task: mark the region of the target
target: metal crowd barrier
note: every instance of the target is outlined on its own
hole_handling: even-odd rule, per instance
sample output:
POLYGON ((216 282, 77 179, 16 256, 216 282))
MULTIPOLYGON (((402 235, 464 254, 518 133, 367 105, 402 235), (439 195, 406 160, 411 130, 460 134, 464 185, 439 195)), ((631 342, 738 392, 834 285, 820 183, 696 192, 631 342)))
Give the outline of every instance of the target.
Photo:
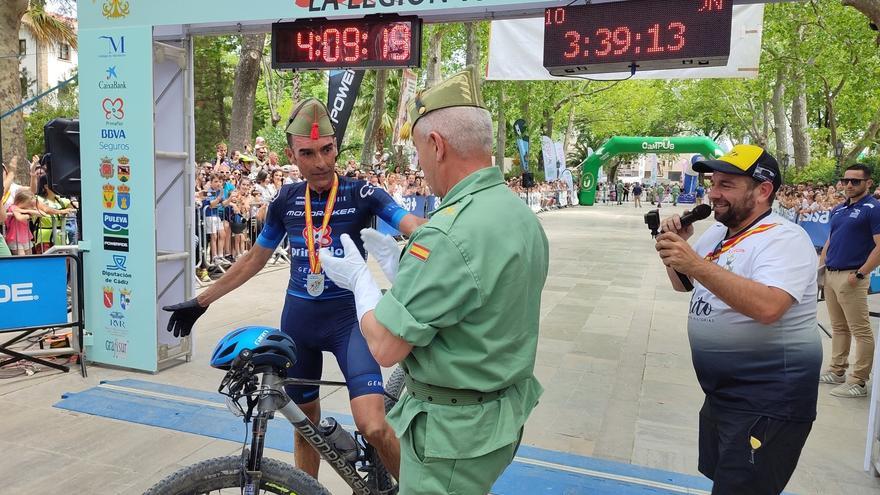
POLYGON ((524 192, 518 193, 519 197, 529 206, 532 211, 536 213, 556 208, 562 208, 577 205, 574 195, 567 189, 562 191, 545 191, 541 192, 537 191, 524 192))
POLYGON ((83 352, 84 324, 83 270, 81 254, 76 246, 59 246, 49 249, 47 255, 0 257, 0 311, 4 316, 0 321, 0 333, 18 333, 13 338, 0 343, 0 354, 10 357, 0 362, 0 367, 20 361, 25 361, 67 372, 70 367, 42 359, 47 356, 76 354, 83 378, 87 375, 83 352), (10 349, 36 332, 59 329, 71 329, 70 341, 68 347, 34 350, 10 349))
MULTIPOLYGON (((210 234, 207 233, 206 222, 208 205, 196 209, 196 220, 194 224, 195 229, 193 242, 197 244, 194 261, 196 269, 203 268, 213 268, 225 274, 226 270, 222 265, 213 263, 213 259, 223 253, 211 253, 210 234)), ((230 230, 230 245, 234 242, 233 235, 245 235, 245 249, 249 249, 255 244, 264 224, 257 217, 260 206, 253 204, 250 213, 244 220, 246 226, 243 234, 233 234, 230 230)), ((275 253, 271 264, 275 264, 280 260, 290 263, 290 244, 286 234, 275 253)), ((231 222, 233 213, 232 208, 226 207, 220 215, 221 222, 231 222)))

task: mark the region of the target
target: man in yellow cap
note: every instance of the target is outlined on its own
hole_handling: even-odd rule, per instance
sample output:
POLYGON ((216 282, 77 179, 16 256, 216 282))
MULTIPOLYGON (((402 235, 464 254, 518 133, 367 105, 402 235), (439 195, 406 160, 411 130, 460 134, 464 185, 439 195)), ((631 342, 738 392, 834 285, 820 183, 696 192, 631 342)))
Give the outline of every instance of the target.
POLYGON ((526 420, 543 390, 534 375, 541 294, 548 270, 548 242, 536 216, 506 185, 501 171, 491 165, 493 134, 491 116, 483 107, 475 72, 467 70, 416 96, 404 134, 412 137, 428 185, 444 199, 427 223, 415 233, 402 254, 390 240, 375 240, 364 231, 368 251, 376 257, 394 287, 382 297, 353 242, 344 237, 345 258, 323 257, 327 273, 336 283, 355 292, 362 331, 377 361, 385 367, 401 362, 406 371, 406 393, 387 417, 401 439, 400 494, 485 494, 514 458, 526 420))
MULTIPOLYGON (((308 99, 295 107, 287 128, 288 147, 285 151, 291 163, 299 167, 305 182, 284 185, 268 208, 265 225, 253 248, 233 265, 226 274, 195 299, 163 309, 174 312, 167 328, 176 335, 187 335, 198 317, 206 311, 208 305, 244 283, 263 267, 286 235, 290 242, 291 274, 280 329, 292 336, 298 347, 298 362, 288 371, 291 378, 321 379, 323 350, 334 354, 347 382, 352 412, 358 429, 377 450, 387 469, 396 477, 398 473, 399 443, 385 418, 381 369, 370 353, 358 326, 362 316, 351 291, 326 279, 321 262, 333 253, 343 254, 342 237, 353 241, 363 262, 361 230, 370 225, 376 215, 408 236, 426 220, 411 214, 396 204, 386 192, 365 182, 338 176, 335 170, 337 154, 336 140, 326 107, 317 99, 308 99), (318 251, 325 247, 331 254, 319 256, 318 251)), ((315 424, 320 420, 320 406, 317 386, 292 386, 287 388, 288 394, 315 424)), ((298 432, 295 437, 296 465, 317 479, 319 456, 298 432)))
POLYGON ((686 290, 675 271, 689 277, 693 285, 688 317, 688 333, 696 375, 706 397, 699 414, 699 471, 714 481, 712 493, 721 495, 758 494, 775 495, 782 492, 794 471, 815 417, 822 348, 817 328, 817 254, 804 229, 774 213, 770 207, 783 180, 776 159, 759 146, 739 144, 721 158, 696 162, 692 168, 698 173, 712 173, 710 194, 715 221, 691 247, 686 241, 694 233, 693 225, 683 225, 678 214, 665 220, 655 245, 676 291, 686 290))

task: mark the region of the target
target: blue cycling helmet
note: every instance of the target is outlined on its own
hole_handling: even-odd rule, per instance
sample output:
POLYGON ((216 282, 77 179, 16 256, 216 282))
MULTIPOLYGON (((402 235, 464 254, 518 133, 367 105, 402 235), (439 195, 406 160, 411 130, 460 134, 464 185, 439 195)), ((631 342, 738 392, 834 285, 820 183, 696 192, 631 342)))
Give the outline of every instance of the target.
POLYGON ((249 350, 252 355, 250 359, 255 367, 268 366, 279 369, 285 369, 294 365, 296 361, 296 346, 291 337, 275 328, 262 326, 249 326, 234 330, 221 339, 212 354, 210 363, 212 367, 224 370, 230 369, 233 362, 243 350, 249 350))

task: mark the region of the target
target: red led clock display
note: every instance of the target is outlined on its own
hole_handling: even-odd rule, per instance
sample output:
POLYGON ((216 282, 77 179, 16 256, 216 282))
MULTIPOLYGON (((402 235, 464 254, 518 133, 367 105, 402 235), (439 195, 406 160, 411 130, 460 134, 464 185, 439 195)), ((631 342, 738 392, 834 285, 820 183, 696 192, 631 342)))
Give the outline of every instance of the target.
POLYGON ((421 45, 421 20, 417 17, 387 17, 383 16, 349 20, 312 19, 272 24, 272 67, 280 69, 380 68, 385 67, 414 67, 420 65, 421 45))
POLYGON ((552 8, 545 10, 544 65, 555 75, 627 69, 635 61, 639 70, 695 67, 703 65, 724 65, 729 57, 733 0, 630 0, 626 1, 552 8))

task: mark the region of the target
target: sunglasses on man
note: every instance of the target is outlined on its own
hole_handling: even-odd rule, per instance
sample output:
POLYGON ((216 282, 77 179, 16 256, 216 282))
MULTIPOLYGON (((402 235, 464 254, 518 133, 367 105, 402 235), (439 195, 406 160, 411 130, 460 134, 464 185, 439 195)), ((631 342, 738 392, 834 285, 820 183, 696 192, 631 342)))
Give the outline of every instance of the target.
POLYGON ((868 179, 848 178, 841 178, 841 183, 845 185, 849 183, 853 185, 853 186, 857 186, 861 185, 861 183, 866 181, 868 179))

